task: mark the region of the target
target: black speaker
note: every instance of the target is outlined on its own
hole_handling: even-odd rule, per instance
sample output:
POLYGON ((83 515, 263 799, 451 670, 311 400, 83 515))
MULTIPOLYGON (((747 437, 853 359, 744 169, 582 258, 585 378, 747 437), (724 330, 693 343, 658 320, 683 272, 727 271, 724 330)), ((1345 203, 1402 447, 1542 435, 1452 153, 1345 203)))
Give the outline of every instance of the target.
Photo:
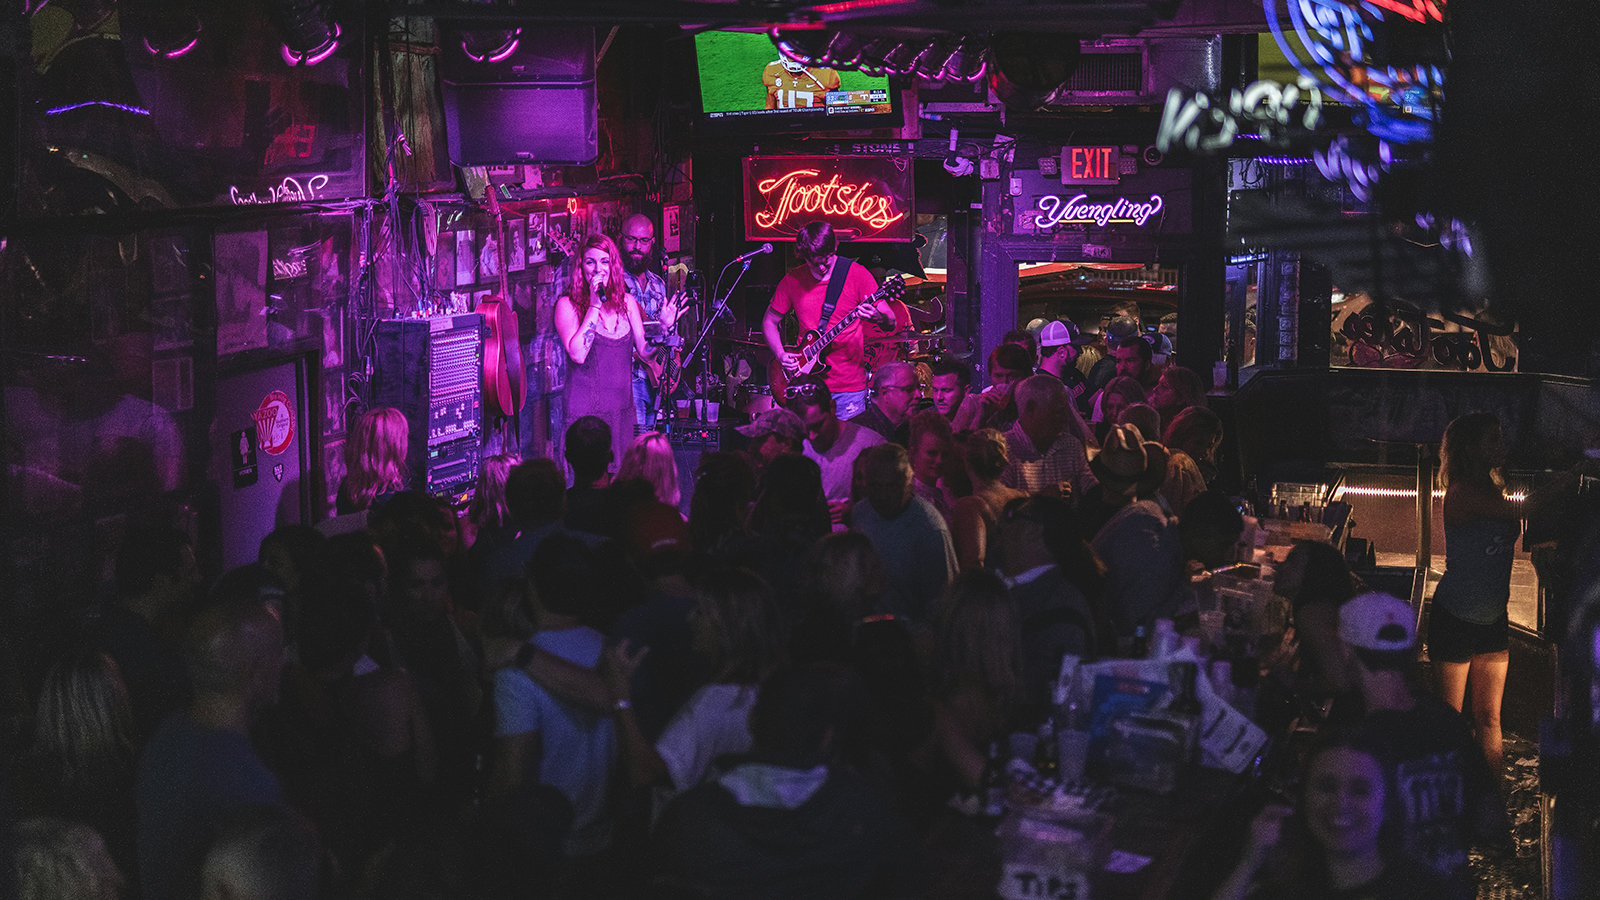
POLYGON ((410 426, 407 466, 430 495, 457 500, 466 497, 477 482, 482 428, 481 378, 483 354, 483 317, 475 313, 419 319, 379 321, 374 330, 373 402, 401 410, 410 426))
POLYGON ((594 32, 592 28, 558 27, 498 29, 466 29, 440 25, 440 69, 450 159, 458 165, 589 164, 598 156, 598 114, 596 94, 594 32))

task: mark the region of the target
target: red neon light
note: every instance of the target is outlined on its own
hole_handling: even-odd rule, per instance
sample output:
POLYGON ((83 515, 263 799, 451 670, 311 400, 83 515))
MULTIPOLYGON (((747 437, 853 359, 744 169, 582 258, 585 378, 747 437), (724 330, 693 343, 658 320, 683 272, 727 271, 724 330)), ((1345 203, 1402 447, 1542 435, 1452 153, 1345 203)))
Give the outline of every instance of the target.
POLYGON ((902 5, 908 0, 841 0, 837 2, 819 5, 812 7, 814 12, 826 15, 887 6, 902 5))
POLYGON ((1413 22, 1422 23, 1429 21, 1442 22, 1445 0, 1365 0, 1372 5, 1393 12, 1413 22))
POLYGON ((876 233, 905 217, 906 211, 894 209, 892 197, 876 194, 867 180, 858 184, 840 183, 840 175, 834 174, 825 182, 806 184, 803 180, 821 175, 817 169, 797 169, 757 183, 756 189, 764 197, 778 196, 776 205, 769 203, 768 211, 754 213, 754 221, 762 228, 773 228, 800 214, 835 216, 853 218, 868 226, 876 233))
POLYGON ((1074 181, 1097 179, 1117 180, 1118 176, 1116 168, 1116 147, 1071 147, 1069 157, 1069 177, 1074 181))

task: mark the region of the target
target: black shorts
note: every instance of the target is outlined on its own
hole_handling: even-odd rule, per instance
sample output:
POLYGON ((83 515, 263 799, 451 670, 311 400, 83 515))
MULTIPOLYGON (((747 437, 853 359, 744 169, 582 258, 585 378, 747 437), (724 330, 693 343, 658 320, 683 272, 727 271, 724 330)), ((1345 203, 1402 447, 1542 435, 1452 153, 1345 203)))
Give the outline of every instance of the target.
POLYGON ((1509 644, 1509 625, 1507 616, 1503 613, 1496 622, 1487 625, 1468 622, 1457 617, 1436 604, 1432 604, 1429 621, 1427 647, 1430 661, 1465 663, 1470 661, 1472 656, 1507 651, 1509 644))

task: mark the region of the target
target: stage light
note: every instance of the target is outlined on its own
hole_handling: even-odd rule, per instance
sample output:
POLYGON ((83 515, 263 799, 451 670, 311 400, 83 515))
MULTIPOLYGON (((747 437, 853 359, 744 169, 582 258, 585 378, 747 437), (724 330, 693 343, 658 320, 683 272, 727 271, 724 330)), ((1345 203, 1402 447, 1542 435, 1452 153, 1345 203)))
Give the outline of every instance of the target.
POLYGON ((822 60, 823 64, 831 67, 849 69, 857 66, 863 61, 863 53, 867 46, 868 42, 852 34, 845 32, 837 32, 830 38, 822 60))
POLYGON ((280 54, 287 66, 314 66, 331 56, 337 49, 341 34, 340 26, 329 19, 320 0, 278 0, 275 6, 275 17, 283 37, 280 54))
POLYGON ((912 69, 923 48, 920 44, 912 42, 899 42, 894 45, 882 59, 882 67, 893 74, 902 75, 909 73, 912 69))
POLYGON ((963 38, 945 62, 940 75, 945 80, 975 82, 985 76, 988 67, 987 48, 978 41, 970 38, 963 38))
POLYGON ((517 49, 521 40, 522 28, 516 28, 508 31, 480 31, 464 32, 461 37, 461 48, 466 57, 474 62, 487 63, 497 63, 511 56, 517 49))
POLYGON ((179 12, 171 15, 152 17, 150 21, 143 23, 141 43, 150 55, 167 59, 178 59, 191 52, 198 46, 203 29, 201 21, 191 14, 179 12))
POLYGON ((944 80, 943 72, 952 52, 942 41, 935 39, 918 55, 910 70, 919 78, 930 81, 944 80))

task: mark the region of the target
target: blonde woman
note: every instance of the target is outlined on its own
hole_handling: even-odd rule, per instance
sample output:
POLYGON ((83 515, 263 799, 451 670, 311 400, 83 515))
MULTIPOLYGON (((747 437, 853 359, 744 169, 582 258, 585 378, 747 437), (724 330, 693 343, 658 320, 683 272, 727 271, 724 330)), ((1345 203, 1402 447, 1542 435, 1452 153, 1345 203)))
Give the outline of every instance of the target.
POLYGON ((405 490, 408 476, 406 457, 409 442, 410 426, 403 413, 391 407, 375 407, 362 414, 348 436, 344 450, 346 473, 340 485, 337 500, 337 511, 340 515, 367 510, 381 497, 405 490))
POLYGON ((615 480, 641 479, 649 482, 658 501, 674 508, 678 507, 681 499, 676 460, 668 438, 661 432, 651 431, 640 435, 632 441, 625 451, 615 480))

